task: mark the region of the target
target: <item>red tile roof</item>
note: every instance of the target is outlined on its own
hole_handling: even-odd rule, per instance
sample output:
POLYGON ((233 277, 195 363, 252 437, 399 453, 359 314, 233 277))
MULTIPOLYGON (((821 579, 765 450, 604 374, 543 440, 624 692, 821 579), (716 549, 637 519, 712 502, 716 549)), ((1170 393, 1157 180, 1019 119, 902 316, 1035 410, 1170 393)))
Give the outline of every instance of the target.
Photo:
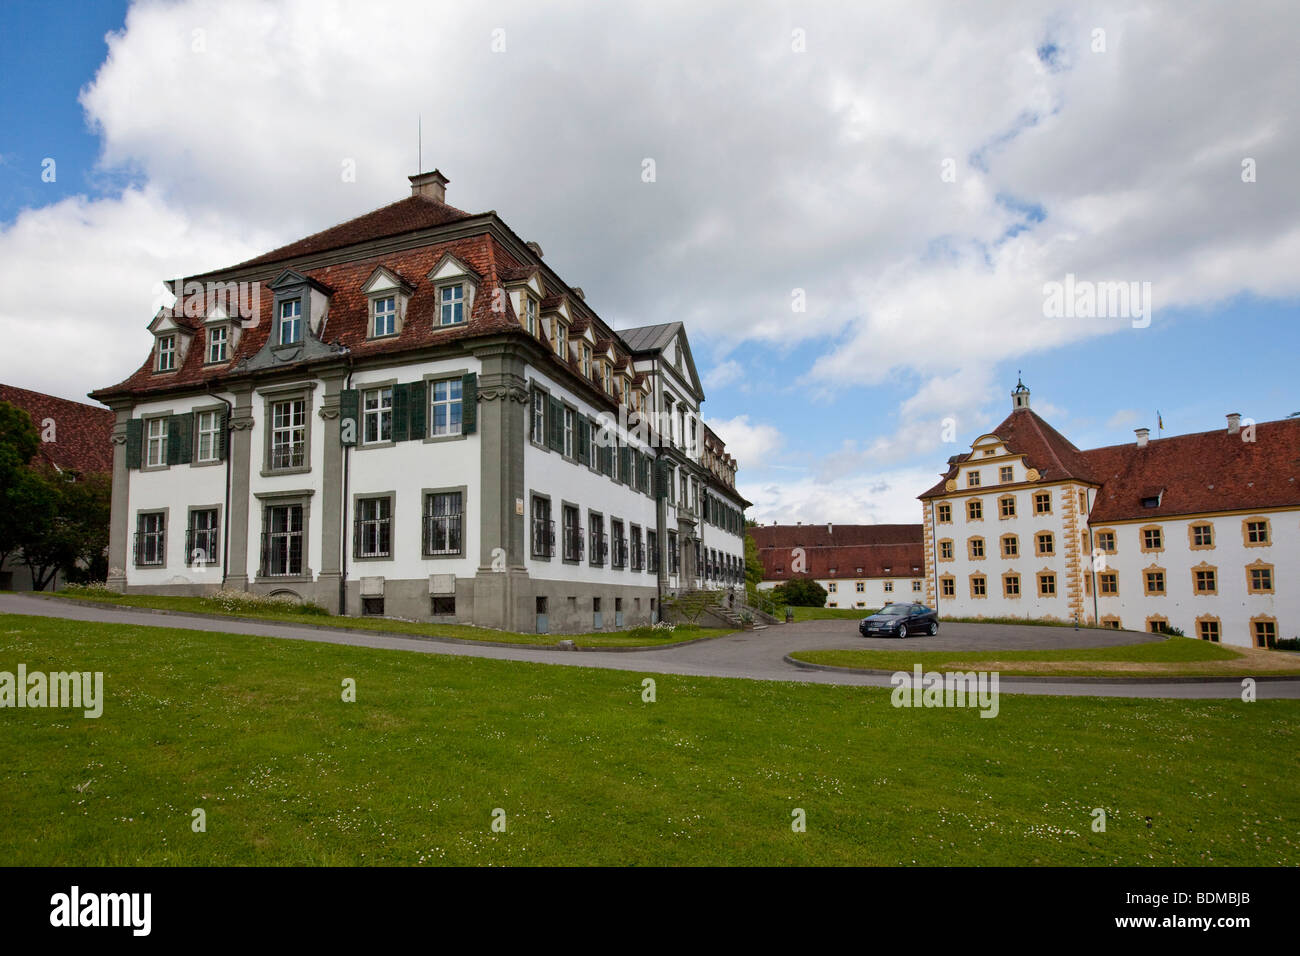
POLYGON ((768 548, 868 546, 872 545, 921 544, 923 540, 922 524, 910 524, 828 525, 824 524, 756 526, 747 530, 760 550, 768 548))
POLYGON ((778 580, 806 576, 817 578, 891 577, 900 578, 915 577, 923 573, 923 530, 921 525, 831 525, 819 525, 765 526, 750 528, 748 533, 754 538, 764 570, 764 580, 778 580), (795 547, 804 549, 805 571, 793 572, 793 551, 795 547))
POLYGON ((115 419, 115 414, 106 408, 68 400, 9 385, 0 385, 0 399, 27 411, 44 439, 47 419, 52 422, 51 441, 42 441, 37 453, 38 458, 62 470, 86 474, 111 472, 113 455, 110 439, 115 419))

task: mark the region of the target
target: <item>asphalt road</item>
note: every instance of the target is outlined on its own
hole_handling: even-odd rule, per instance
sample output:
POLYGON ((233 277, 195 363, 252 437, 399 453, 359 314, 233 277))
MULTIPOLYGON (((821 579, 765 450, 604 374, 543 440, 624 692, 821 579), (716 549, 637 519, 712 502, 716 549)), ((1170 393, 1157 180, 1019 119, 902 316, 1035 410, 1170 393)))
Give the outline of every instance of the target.
MULTIPOLYGON (((743 632, 717 639, 645 651, 597 651, 565 652, 547 648, 483 646, 396 635, 168 613, 0 593, 0 613, 264 636, 384 649, 630 671, 635 672, 863 686, 890 686, 889 676, 802 669, 785 662, 784 656, 796 650, 858 648, 898 649, 901 642, 895 639, 863 639, 857 636, 855 620, 813 621, 743 632)), ((1113 646, 1155 640, 1146 634, 1021 625, 945 624, 937 636, 907 638, 907 646, 930 650, 999 650, 1113 646)), ((1156 698, 1240 698, 1240 680, 1200 682, 1104 682, 1018 679, 1001 677, 1000 692, 1040 695, 1156 698)), ((1258 699, 1300 699, 1300 681, 1259 681, 1256 687, 1258 699)))

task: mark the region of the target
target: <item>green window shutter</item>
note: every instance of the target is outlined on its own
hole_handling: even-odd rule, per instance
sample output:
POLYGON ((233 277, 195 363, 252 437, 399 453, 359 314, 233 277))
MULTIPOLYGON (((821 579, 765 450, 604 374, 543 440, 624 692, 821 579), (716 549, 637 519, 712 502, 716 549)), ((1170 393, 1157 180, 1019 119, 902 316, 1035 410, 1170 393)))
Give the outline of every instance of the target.
POLYGON ((403 384, 393 385, 392 434, 392 440, 396 442, 407 441, 409 434, 409 419, 410 415, 408 387, 403 384))
POLYGON ((421 440, 427 436, 428 432, 426 424, 428 404, 426 383, 422 380, 411 383, 407 386, 409 406, 409 425, 408 440, 421 440))
POLYGON ((620 474, 626 484, 633 486, 636 484, 632 475, 633 461, 633 449, 626 446, 622 448, 622 457, 620 463, 620 474))
POLYGON ((658 459, 655 463, 655 476, 654 485, 656 498, 662 500, 667 498, 668 494, 669 471, 666 461, 658 459))
POLYGON ((132 469, 139 468, 142 463, 143 435, 143 420, 138 418, 134 418, 127 421, 125 451, 127 467, 132 469))
POLYGON ((462 434, 471 434, 476 432, 477 424, 477 374, 472 372, 462 375, 462 434))
POLYGON ((549 446, 552 450, 561 451, 563 446, 562 435, 562 406, 558 399, 549 396, 548 400, 549 436, 549 446))
POLYGON ((169 466, 189 463, 192 459, 192 440, 193 418, 192 412, 168 417, 167 424, 167 462, 169 466))
POLYGON ((581 463, 585 464, 589 464, 589 450, 590 436, 589 423, 585 417, 579 416, 577 419, 577 437, 578 447, 576 451, 577 460, 581 463))
POLYGON ((218 460, 224 461, 228 454, 228 414, 225 410, 218 413, 218 430, 216 439, 217 443, 218 460))
POLYGON ((357 389, 347 389, 340 392, 340 429, 341 443, 345 446, 356 446, 360 428, 359 415, 359 398, 357 389))

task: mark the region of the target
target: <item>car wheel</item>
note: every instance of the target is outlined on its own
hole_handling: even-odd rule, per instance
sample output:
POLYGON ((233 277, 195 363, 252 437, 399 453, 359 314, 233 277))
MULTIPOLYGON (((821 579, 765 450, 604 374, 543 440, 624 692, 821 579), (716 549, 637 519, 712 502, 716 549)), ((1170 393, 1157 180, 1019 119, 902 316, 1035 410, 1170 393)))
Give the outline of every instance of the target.
POLYGON ((906 638, 908 635, 908 631, 906 623, 900 623, 897 633, 897 637, 902 638, 906 638))
POLYGON ((932 621, 929 626, 928 630, 928 634, 931 636, 937 635, 939 627, 937 622, 932 621))

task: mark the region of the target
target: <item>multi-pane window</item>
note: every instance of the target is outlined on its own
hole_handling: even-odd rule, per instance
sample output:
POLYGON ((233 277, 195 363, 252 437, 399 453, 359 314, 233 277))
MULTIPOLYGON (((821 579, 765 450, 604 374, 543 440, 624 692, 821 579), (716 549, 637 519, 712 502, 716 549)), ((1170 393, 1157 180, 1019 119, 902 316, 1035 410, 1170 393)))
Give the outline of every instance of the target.
POLYGON ((1002 466, 999 470, 999 480, 1003 483, 1009 483, 1013 481, 1014 474, 1012 466, 1002 466))
POLYGON ((384 496, 380 497, 359 499, 356 520, 355 536, 356 556, 361 558, 391 557, 392 533, 392 505, 391 498, 384 496))
POLYGON ((865 583, 861 581, 855 582, 855 589, 857 593, 865 593, 865 583))
POLYGON ((967 501, 968 520, 982 520, 982 501, 978 499, 967 501))
POLYGON ((1095 543, 1097 548, 1108 554, 1112 554, 1116 553, 1116 537, 1113 531, 1096 532, 1095 539, 1095 543))
POLYGON ((190 512, 190 525, 187 530, 185 556, 187 565, 203 567, 216 564, 218 560, 218 513, 216 509, 200 509, 190 512))
POLYGON ((972 470, 967 473, 967 481, 968 487, 979 487, 981 483, 980 471, 972 470))
POLYGON ((950 576, 941 578, 941 593, 943 597, 951 597, 955 596, 955 579, 950 576))
POLYGON ((638 525, 632 525, 630 529, 629 543, 630 551, 630 568, 634 571, 642 570, 645 566, 645 561, 643 549, 642 530, 638 525))
POLYGON ((1216 618, 1197 621, 1198 635, 1201 640, 1219 643, 1221 634, 1220 629, 1220 623, 1216 618))
POLYGON ((158 371, 167 371, 174 370, 176 366, 176 340, 174 335, 167 335, 158 337, 158 362, 157 367, 158 371))
POLYGON ((947 503, 939 503, 936 509, 938 523, 950 523, 952 520, 952 513, 951 504, 947 503))
POLYGON ((1054 573, 1040 573, 1038 577, 1039 583, 1039 595, 1046 597, 1055 596, 1056 592, 1056 578, 1054 573))
POLYGON ((150 467, 161 467, 167 465, 168 422, 166 418, 155 418, 147 420, 146 465, 150 467))
POLYGON ((160 512, 139 514, 137 518, 137 526, 135 550, 136 565, 141 567, 154 566, 161 566, 165 564, 165 515, 160 512))
POLYGON ((1271 648, 1276 646, 1276 622, 1269 620, 1257 620, 1252 622, 1252 628, 1255 646, 1261 648, 1271 648))
POLYGON ((1265 545, 1269 543, 1269 529, 1267 520, 1247 520, 1245 524, 1245 540, 1248 545, 1265 545))
POLYGON ((1273 569, 1270 564, 1248 567, 1248 576, 1249 592, 1254 593, 1273 592, 1273 569))
POLYGON ((1034 514, 1047 514, 1051 512, 1051 496, 1050 492, 1043 492, 1034 494, 1034 514))
POLYGON ((608 552, 608 544, 604 528, 604 517, 596 512, 589 512, 590 543, 589 556, 591 565, 603 566, 608 552))
POLYGON ((999 499, 999 513, 1002 518, 1010 518, 1016 516, 1016 500, 1012 495, 999 499))
POLYGON ((196 414, 196 434, 197 438, 195 460, 199 462, 211 462, 219 460, 221 451, 220 444, 221 414, 217 411, 207 411, 196 414))
POLYGON ((575 453, 575 434, 576 414, 573 409, 565 407, 563 413, 563 453, 565 457, 573 458, 575 453))
POLYGON ((612 379, 612 367, 609 362, 603 362, 602 366, 603 386, 606 393, 613 394, 612 379))
POLYGON ((228 332, 226 326, 217 326, 208 329, 208 363, 215 363, 225 362, 227 358, 228 332))
POLYGON ((1002 556, 1005 558, 1013 558, 1018 556, 1018 537, 1015 535, 1008 535, 1001 538, 1002 550, 1002 556))
POLYGON ((463 381, 459 378, 430 381, 430 432, 433 437, 461 435, 463 414, 463 381))
POLYGON ((657 572, 659 569, 660 561, 657 532, 653 531, 647 529, 646 534, 647 556, 647 570, 651 572, 657 572))
POLYGON ((302 341, 301 299, 294 299, 280 303, 278 344, 283 345, 293 344, 302 341))
POLYGON ((982 575, 972 575, 971 579, 971 591, 972 597, 985 597, 987 593, 986 577, 982 575))
POLYGON ((922 582, 919 580, 913 580, 912 585, 912 592, 920 592, 922 589, 922 582))
POLYGON ((969 559, 981 559, 985 557, 984 539, 981 537, 973 537, 968 540, 969 559))
POLYGON ((1041 532, 1036 535, 1037 555, 1040 556, 1054 554, 1054 535, 1050 532, 1041 532))
POLYGON ((372 336, 377 337, 394 335, 397 331, 396 322, 397 313, 395 296, 378 297, 373 300, 373 307, 374 319, 372 336))
POLYGON ((939 542, 940 560, 952 560, 954 555, 953 542, 946 539, 939 542))
POLYGON ((550 500, 539 496, 534 496, 532 503, 532 553, 534 557, 551 557, 554 553, 554 526, 550 516, 550 500))
POLYGON ((1207 523, 1205 524, 1196 524, 1191 526, 1191 542, 1193 547, 1202 548, 1213 547, 1213 525, 1207 523))
MULTIPOLYGON (((893 581, 886 581, 883 585, 883 591, 886 593, 893 593, 893 581)), ((834 582, 829 586, 834 587, 834 582)))
POLYGON ((1020 595, 1021 591, 1020 575, 1014 573, 1003 576, 1004 596, 1011 597, 1016 597, 1020 595))
POLYGON ((597 422, 591 421, 588 429, 589 437, 588 461, 593 469, 599 469, 601 447, 599 440, 599 436, 600 430, 597 426, 597 422))
MULTIPOLYGON (((611 521, 611 567, 617 569, 626 568, 627 560, 627 553, 623 521, 611 521)), ((711 560, 707 563, 712 567, 713 561, 711 560)))
POLYGON ((837 582, 829 582, 826 587, 828 593, 837 593, 837 582))
POLYGON ((1143 551, 1163 550, 1163 534, 1162 529, 1155 527, 1142 529, 1142 539, 1143 543, 1142 547, 1143 551))
POLYGON ((440 325, 447 326, 462 323, 464 319, 464 285, 459 283, 442 287, 440 294, 440 325))
POLYGON ((262 574, 266 576, 290 576, 303 574, 303 508, 300 504, 288 505, 272 505, 266 507, 264 524, 262 574))
POLYGON ((580 512, 578 507, 567 505, 563 507, 562 520, 563 542, 563 559, 569 561, 577 561, 581 560, 584 544, 584 532, 580 522, 580 512))
POLYGON ((533 390, 532 397, 531 431, 530 437, 533 442, 541 444, 546 444, 545 421, 546 398, 545 394, 538 390, 533 390))
MULTIPOLYGON (((1149 569, 1144 572, 1145 593, 1149 595, 1162 595, 1166 593, 1165 571, 1158 569, 1149 569)), ((1104 588, 1102 593, 1105 593, 1104 588)))
POLYGON ((567 360, 569 353, 568 354, 567 327, 561 321, 555 320, 555 347, 557 355, 567 360))
POLYGON ((461 492, 434 492, 426 495, 424 508, 423 551, 425 555, 454 555, 463 553, 463 500, 461 492))
POLYGON ((525 326, 529 335, 537 336, 538 332, 538 315, 537 300, 531 296, 525 294, 525 326))
POLYGON ((668 552, 669 564, 668 573, 674 575, 679 574, 680 564, 680 551, 677 532, 669 531, 668 544, 668 552))
POLYGON ((272 403, 271 470, 303 467, 306 462, 306 402, 303 398, 272 403))
POLYGON ((1194 585, 1194 592, 1202 594, 1217 593, 1217 577, 1216 570, 1212 568, 1207 569, 1196 569, 1193 571, 1194 585))
POLYGON ((1118 573, 1111 571, 1098 574, 1098 586, 1099 594, 1105 596, 1113 596, 1118 594, 1118 573))
POLYGON ((393 390, 391 386, 363 391, 363 444, 388 442, 392 440, 392 424, 393 390))
POLYGON ((584 343, 581 348, 580 359, 581 371, 584 377, 591 378, 591 369, 592 355, 590 347, 584 343))

